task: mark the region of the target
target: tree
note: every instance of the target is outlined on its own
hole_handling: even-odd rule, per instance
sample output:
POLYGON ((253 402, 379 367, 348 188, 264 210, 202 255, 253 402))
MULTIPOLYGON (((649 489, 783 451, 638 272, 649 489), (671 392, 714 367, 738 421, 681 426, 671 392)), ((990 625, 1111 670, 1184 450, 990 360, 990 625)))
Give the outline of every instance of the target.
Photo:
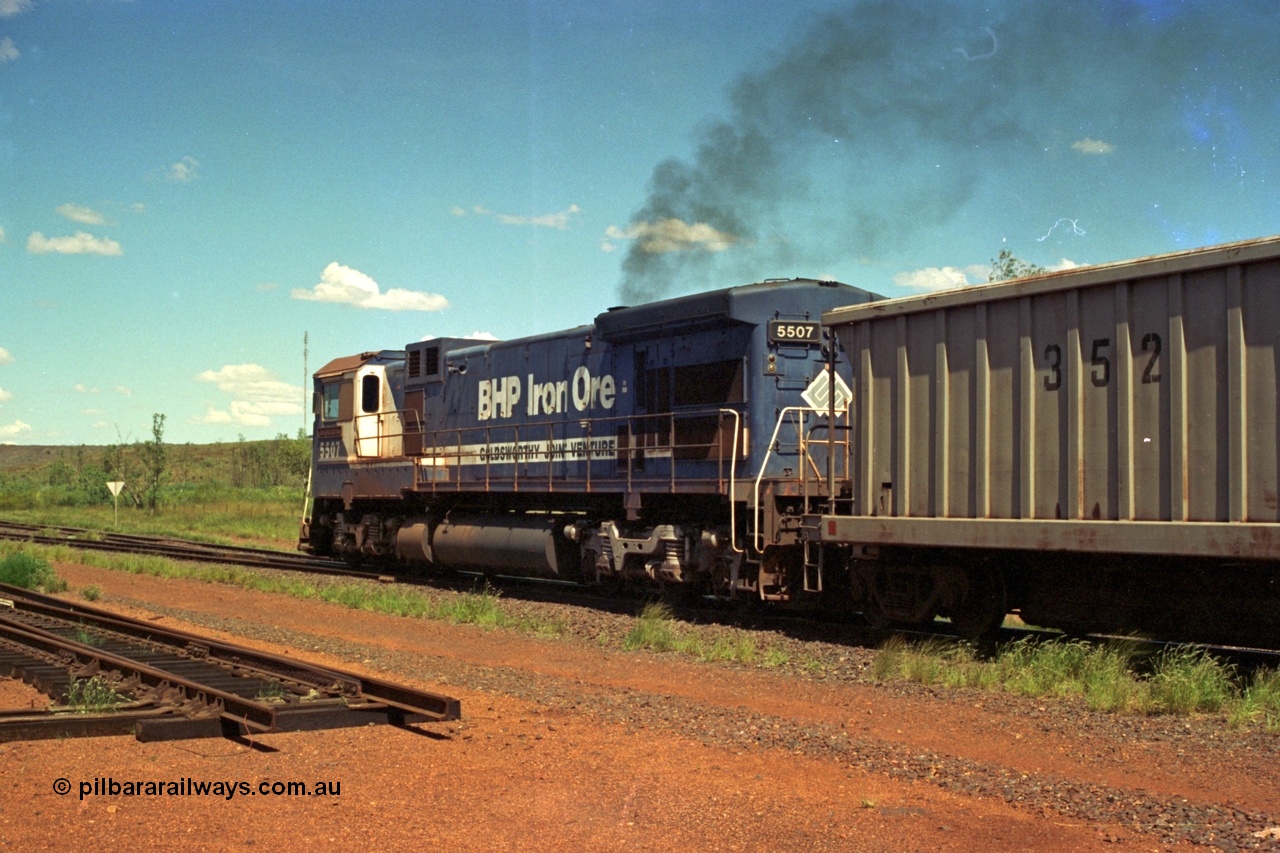
POLYGON ((281 431, 273 440, 247 442, 243 435, 239 435, 239 443, 231 458, 231 474, 232 484, 237 487, 275 487, 280 486, 299 487, 304 484, 310 467, 311 445, 304 430, 299 429, 297 437, 291 438, 281 431))
POLYGON ((143 485, 141 491, 142 503, 153 512, 158 508, 160 490, 167 472, 167 452, 163 442, 164 423, 166 418, 165 414, 153 413, 152 440, 147 442, 140 442, 135 446, 143 464, 143 485))
POLYGON ((1010 249, 1004 248, 1000 252, 997 258, 992 260, 992 269, 989 275, 988 282, 995 282, 1026 277, 1046 273, 1046 268, 1025 262, 1013 255, 1010 249))

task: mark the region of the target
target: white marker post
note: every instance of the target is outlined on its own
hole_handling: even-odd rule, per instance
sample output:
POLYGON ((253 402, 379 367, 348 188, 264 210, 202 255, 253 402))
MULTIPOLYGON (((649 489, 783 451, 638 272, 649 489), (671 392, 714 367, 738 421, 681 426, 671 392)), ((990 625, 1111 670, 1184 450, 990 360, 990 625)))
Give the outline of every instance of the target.
POLYGON ((110 481, 105 484, 113 496, 115 507, 115 526, 117 530, 119 526, 118 519, 118 497, 124 485, 124 481, 110 481))

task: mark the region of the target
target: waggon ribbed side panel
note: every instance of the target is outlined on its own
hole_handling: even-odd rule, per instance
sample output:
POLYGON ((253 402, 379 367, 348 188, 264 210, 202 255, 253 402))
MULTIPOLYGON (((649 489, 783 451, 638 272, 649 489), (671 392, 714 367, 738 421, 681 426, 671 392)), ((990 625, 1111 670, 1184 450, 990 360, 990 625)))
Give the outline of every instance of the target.
MULTIPOLYGON (((1207 555, 1280 555, 1280 438, 1277 427, 1280 315, 1280 237, 929 295, 841 308, 823 314, 848 357, 853 375, 851 471, 854 502, 851 516, 832 517, 824 526, 824 538, 931 545, 937 525, 859 525, 857 519, 990 519, 1063 521, 1017 537, 1047 547, 1101 550, 1096 523, 1136 521, 1203 524, 1178 533, 1179 547, 1207 555)), ((1109 530, 1104 539, 1114 547, 1117 533, 1109 530)))

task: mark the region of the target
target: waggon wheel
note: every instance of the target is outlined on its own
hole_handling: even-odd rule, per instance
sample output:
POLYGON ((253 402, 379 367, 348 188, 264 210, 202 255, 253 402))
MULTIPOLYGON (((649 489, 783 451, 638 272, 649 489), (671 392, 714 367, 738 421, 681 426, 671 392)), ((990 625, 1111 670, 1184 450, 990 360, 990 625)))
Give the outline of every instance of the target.
POLYGON ((893 620, 883 602, 876 584, 878 578, 883 582, 883 573, 876 568, 869 567, 864 565, 852 572, 850 579, 854 607, 860 611, 870 627, 876 630, 884 630, 892 624, 893 620))
POLYGON ((992 637, 1001 626, 1007 611, 1005 587, 1001 574, 997 571, 985 568, 966 571, 967 588, 962 600, 951 616, 953 629, 962 639, 977 640, 992 637))

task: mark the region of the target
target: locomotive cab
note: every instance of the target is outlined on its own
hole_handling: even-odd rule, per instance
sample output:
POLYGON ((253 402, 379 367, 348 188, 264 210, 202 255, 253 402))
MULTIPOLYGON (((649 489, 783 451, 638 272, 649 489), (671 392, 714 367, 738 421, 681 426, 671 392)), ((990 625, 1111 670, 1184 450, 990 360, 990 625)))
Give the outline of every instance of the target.
POLYGON ((316 459, 324 461, 403 457, 403 426, 400 401, 403 396, 403 352, 383 351, 333 361, 317 372, 313 409, 316 420, 316 459))

